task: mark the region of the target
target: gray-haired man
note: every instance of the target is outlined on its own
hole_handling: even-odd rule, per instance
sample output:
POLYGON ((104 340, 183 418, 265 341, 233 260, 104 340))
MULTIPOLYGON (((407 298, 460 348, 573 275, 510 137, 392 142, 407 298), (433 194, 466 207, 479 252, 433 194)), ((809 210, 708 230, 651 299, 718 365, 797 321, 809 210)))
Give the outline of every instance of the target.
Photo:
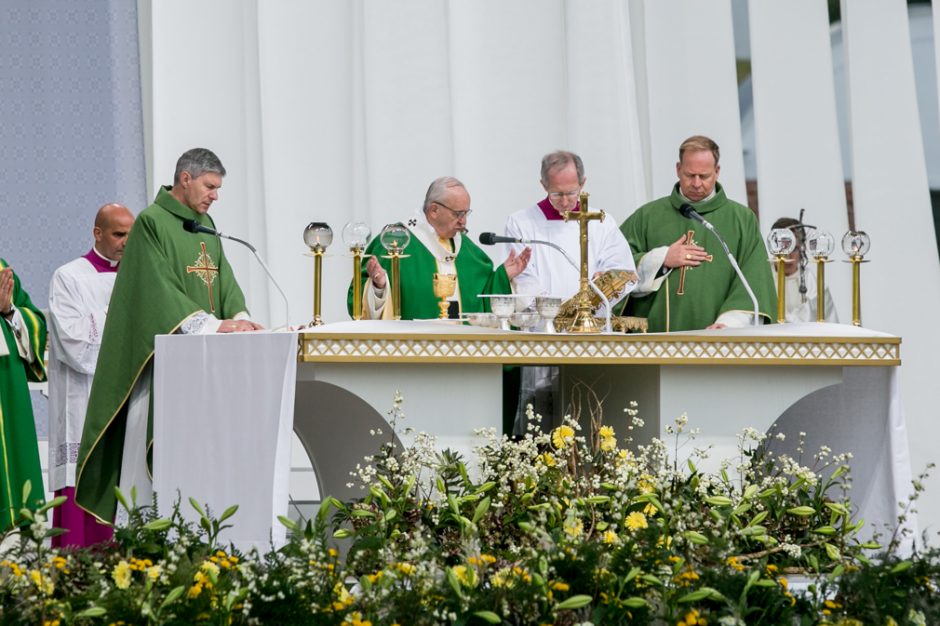
POLYGON ((186 222, 216 228, 207 211, 217 198, 226 171, 217 156, 208 149, 198 148, 185 152, 178 161, 172 187, 161 187, 153 204, 140 213, 128 239, 112 293, 79 451, 76 500, 79 506, 106 521, 112 520, 116 509, 114 486, 119 483, 125 493, 136 486, 140 502, 148 502, 152 488, 147 465, 149 447, 150 389, 155 335, 177 333, 195 334, 248 331, 262 328, 248 318, 244 297, 217 237, 185 230, 186 222))

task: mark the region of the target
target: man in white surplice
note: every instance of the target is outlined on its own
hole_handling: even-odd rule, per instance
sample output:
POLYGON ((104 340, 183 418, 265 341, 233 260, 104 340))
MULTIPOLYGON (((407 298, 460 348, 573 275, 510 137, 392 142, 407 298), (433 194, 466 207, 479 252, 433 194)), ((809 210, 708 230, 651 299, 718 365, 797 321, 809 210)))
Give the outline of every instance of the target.
MULTIPOLYGON (((580 211, 579 196, 586 181, 582 159, 576 154, 566 151, 556 151, 542 158, 540 181, 547 195, 543 200, 528 208, 511 214, 505 225, 505 235, 517 239, 546 241, 558 245, 577 266, 580 255, 580 230, 577 221, 564 221, 563 212, 580 211)), ((513 281, 513 293, 533 296, 550 295, 568 299, 579 290, 580 271, 565 259, 564 255, 550 246, 532 245, 532 256, 529 265, 513 281)), ((603 220, 591 220, 588 225, 588 274, 593 277, 611 270, 636 270, 628 243, 618 227, 619 221, 608 213, 603 220)), ((536 412, 548 417, 562 408, 553 404, 551 390, 557 386, 557 368, 539 367, 523 367, 519 408, 513 430, 516 435, 523 434, 525 426, 524 418, 526 405, 532 403, 536 412)), ((509 244, 510 250, 518 252, 524 244, 509 244)), ((629 287, 611 305, 628 294, 629 287)), ((598 207, 588 207, 594 212, 598 207)))
POLYGON ((123 254, 127 238, 135 219, 130 210, 119 204, 108 204, 98 209, 93 230, 94 245, 88 253, 58 268, 53 275, 50 287, 49 344, 49 488, 58 496, 66 496, 66 502, 53 510, 53 525, 69 531, 52 539, 53 547, 86 546, 110 539, 111 530, 74 505, 75 470, 88 399, 95 370, 108 306, 118 266, 123 254))

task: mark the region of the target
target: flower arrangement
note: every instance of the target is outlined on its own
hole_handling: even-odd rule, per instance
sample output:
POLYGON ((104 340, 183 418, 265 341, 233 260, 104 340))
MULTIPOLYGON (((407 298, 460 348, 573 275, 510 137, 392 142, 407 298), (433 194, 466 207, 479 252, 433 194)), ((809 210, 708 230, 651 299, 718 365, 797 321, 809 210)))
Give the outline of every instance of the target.
MULTIPOLYGON (((219 540, 238 509, 233 506, 218 516, 191 500, 201 519, 197 525, 184 521, 178 501, 169 518, 156 518, 155 509, 118 496, 130 515, 127 525, 117 529, 113 544, 82 550, 54 550, 47 547, 46 515, 56 500, 35 512, 22 510, 23 524, 0 559, 0 624, 322 624, 352 626, 459 624, 576 625, 598 624, 727 625, 940 624, 940 554, 931 548, 904 560, 896 554, 904 534, 895 535, 884 545, 857 539, 863 522, 853 520, 848 457, 822 449, 803 461, 766 452, 763 434, 747 429, 739 437, 739 457, 725 460, 715 474, 698 471, 706 451, 694 451, 684 465, 677 462, 679 448, 695 441, 683 415, 669 429, 676 441, 633 445, 629 435, 604 425, 597 407, 545 433, 532 415, 530 431, 517 442, 483 431, 475 465, 449 451, 437 451, 433 437, 412 433, 414 443, 401 449, 393 436, 404 417, 399 396, 390 415, 392 433, 375 433, 385 440, 352 476, 363 496, 346 502, 327 496, 314 520, 281 520, 291 530, 288 545, 264 554, 243 554, 219 540)), ((626 409, 635 427, 642 424, 634 405, 626 409)))

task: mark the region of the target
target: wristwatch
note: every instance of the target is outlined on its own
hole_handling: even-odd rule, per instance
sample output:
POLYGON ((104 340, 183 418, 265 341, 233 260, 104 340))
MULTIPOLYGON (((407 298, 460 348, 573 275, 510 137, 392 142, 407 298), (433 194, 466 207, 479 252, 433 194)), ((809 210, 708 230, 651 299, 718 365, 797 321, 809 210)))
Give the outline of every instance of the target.
POLYGON ((5 318, 9 317, 13 314, 15 310, 13 306, 11 305, 9 309, 6 311, 0 312, 0 316, 4 317, 5 318))

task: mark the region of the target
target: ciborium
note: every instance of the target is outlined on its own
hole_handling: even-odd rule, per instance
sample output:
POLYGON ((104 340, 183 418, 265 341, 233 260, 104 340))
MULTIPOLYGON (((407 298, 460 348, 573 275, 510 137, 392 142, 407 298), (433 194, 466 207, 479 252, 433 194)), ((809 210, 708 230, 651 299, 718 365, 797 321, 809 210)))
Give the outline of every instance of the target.
POLYGON ((864 257, 870 249, 870 237, 863 231, 850 230, 843 235, 842 244, 843 250, 849 258, 848 262, 852 263, 853 290, 852 299, 852 323, 856 326, 861 326, 860 313, 860 264, 865 262, 864 257))
POLYGON ((322 258, 327 248, 331 244, 333 236, 332 230, 326 223, 318 222, 311 222, 305 229, 303 235, 304 241, 310 250, 310 254, 314 257, 313 304, 313 320, 307 325, 311 327, 323 325, 321 315, 322 258))
POLYGON ((454 295, 456 288, 457 276, 453 274, 433 273, 433 288, 435 297, 440 299, 438 305, 440 310, 439 319, 448 319, 450 303, 449 298, 454 295))

